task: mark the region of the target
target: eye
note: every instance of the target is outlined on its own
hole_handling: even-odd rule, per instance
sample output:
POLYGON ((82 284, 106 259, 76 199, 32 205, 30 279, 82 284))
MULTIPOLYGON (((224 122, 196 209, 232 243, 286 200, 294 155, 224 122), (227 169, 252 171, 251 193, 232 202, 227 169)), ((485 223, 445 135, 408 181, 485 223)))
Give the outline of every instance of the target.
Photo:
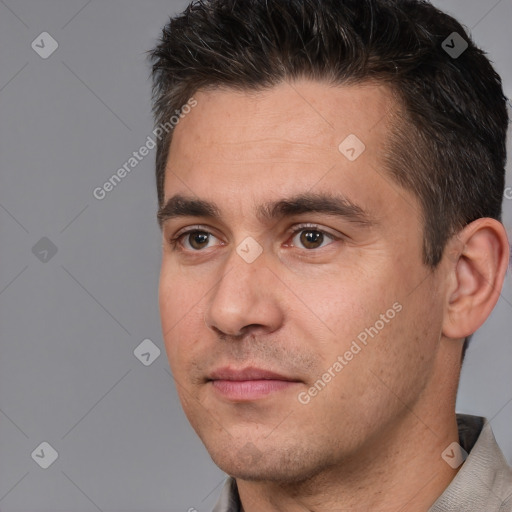
POLYGON ((314 225, 308 226, 301 226, 293 232, 292 245, 297 246, 302 245, 302 247, 309 250, 316 249, 323 247, 333 241, 337 240, 338 238, 314 225), (329 243, 323 243, 328 241, 329 243))
MULTIPOLYGON (((308 251, 321 248, 335 241, 340 240, 340 238, 320 228, 316 225, 302 225, 295 228, 291 235, 291 244, 285 244, 285 246, 292 246, 306 249, 308 251)), ((199 252, 215 245, 214 240, 219 240, 212 233, 204 229, 200 229, 197 227, 183 232, 168 240, 174 250, 180 251, 199 252)))
POLYGON ((176 249, 178 245, 180 249, 196 252, 209 247, 208 245, 212 238, 216 239, 216 237, 211 233, 207 231, 198 229, 193 229, 184 232, 174 238, 170 238, 170 244, 176 249))

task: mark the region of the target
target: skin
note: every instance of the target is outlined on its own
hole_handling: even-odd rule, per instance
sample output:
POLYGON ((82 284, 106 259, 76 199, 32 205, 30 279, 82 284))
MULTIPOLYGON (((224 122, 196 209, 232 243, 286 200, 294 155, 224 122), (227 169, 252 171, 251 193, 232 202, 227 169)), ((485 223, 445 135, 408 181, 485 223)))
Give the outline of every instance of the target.
POLYGON ((444 449, 458 439, 455 406, 463 339, 483 323, 499 298, 508 260, 508 242, 503 225, 492 219, 477 219, 450 240, 440 264, 434 271, 422 263, 423 232, 418 198, 391 181, 382 164, 390 118, 397 106, 385 85, 367 84, 333 87, 317 81, 302 80, 254 93, 222 89, 196 92, 197 106, 175 127, 165 178, 165 200, 177 193, 218 203, 222 214, 220 219, 189 216, 170 219, 163 224, 163 250, 159 292, 161 320, 167 354, 185 414, 216 464, 236 479, 244 511, 256 511, 427 510, 457 473, 440 457, 444 449), (369 228, 332 215, 311 212, 262 223, 255 212, 258 205, 305 192, 330 193, 337 190, 370 213, 375 222, 369 228), (223 366, 267 368, 298 380, 292 386, 253 401, 233 401, 218 394, 206 379, 210 371, 223 366), (365 328, 372 326, 397 302, 403 307, 306 405, 299 402, 298 394, 309 390, 365 328), (306 222, 341 238, 337 241, 327 237, 312 249, 289 231, 306 222), (192 236, 185 236, 174 250, 169 240, 187 228, 198 226, 211 233, 209 241, 194 251, 192 236), (337 147, 350 134, 356 134, 367 148, 355 161, 349 161, 337 147), (248 236, 259 242, 263 252, 250 264, 240 257, 235 248, 248 236))

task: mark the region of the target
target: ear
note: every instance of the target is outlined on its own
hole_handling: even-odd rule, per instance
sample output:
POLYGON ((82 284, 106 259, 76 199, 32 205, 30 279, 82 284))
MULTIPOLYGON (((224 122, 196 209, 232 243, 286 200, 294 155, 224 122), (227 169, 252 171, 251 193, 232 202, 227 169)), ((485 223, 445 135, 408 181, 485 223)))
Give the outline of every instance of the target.
POLYGON ((499 221, 491 218, 479 218, 468 225, 454 236, 449 242, 448 253, 452 263, 450 269, 450 284, 447 290, 446 314, 443 323, 443 335, 449 338, 458 339, 464 338, 475 332, 485 321, 498 301, 502 288, 510 257, 510 248, 505 228, 499 221))

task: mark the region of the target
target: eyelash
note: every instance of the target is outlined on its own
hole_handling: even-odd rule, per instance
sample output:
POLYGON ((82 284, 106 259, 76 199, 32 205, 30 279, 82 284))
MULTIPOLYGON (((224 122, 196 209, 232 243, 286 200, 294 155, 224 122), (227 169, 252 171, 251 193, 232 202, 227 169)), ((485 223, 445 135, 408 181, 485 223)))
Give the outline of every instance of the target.
MULTIPOLYGON (((189 252, 200 253, 204 251, 200 250, 191 251, 187 249, 182 248, 180 240, 189 235, 196 233, 204 233, 215 236, 215 235, 206 229, 201 228, 199 225, 183 232, 176 236, 169 239, 169 242, 173 250, 184 252, 189 252)), ((287 236, 293 239, 299 232, 309 230, 316 231, 325 235, 333 241, 339 241, 342 239, 334 235, 333 234, 322 229, 318 225, 312 224, 301 224, 303 225, 296 226, 294 230, 290 232, 287 236)), ((302 249, 309 252, 315 251, 315 249, 302 249)))

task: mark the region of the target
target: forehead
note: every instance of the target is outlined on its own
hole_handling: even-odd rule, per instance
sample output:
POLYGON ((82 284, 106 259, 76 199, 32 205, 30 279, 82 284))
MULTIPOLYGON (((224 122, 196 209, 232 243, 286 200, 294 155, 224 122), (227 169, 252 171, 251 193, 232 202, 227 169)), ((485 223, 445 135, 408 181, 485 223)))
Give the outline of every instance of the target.
POLYGON ((208 158, 225 158, 231 162, 249 163, 252 158, 269 160, 286 156, 288 161, 303 161, 307 155, 317 155, 319 151, 332 153, 348 135, 354 134, 364 141, 367 150, 374 151, 387 133, 386 115, 395 107, 391 92, 385 85, 366 84, 350 85, 330 85, 326 83, 307 80, 299 80, 294 82, 283 82, 273 87, 258 91, 238 91, 227 87, 198 91, 194 96, 198 105, 181 120, 175 129, 170 149, 170 156, 197 160, 208 151, 208 158))
MULTIPOLYGON (((248 213, 248 208, 266 202, 305 193, 339 192, 377 218, 387 211, 401 207, 409 207, 414 200, 411 196, 404 204, 390 202, 390 194, 395 198, 397 186, 392 184, 384 169, 383 154, 389 131, 389 119, 396 106, 391 92, 386 86, 371 84, 340 86, 303 80, 278 85, 261 91, 238 91, 227 88, 200 91, 193 95, 198 105, 181 119, 174 132, 167 163, 164 191, 165 199, 178 194, 214 201, 234 216, 248 213)), ((407 195, 407 191, 401 191, 402 197, 407 195)))

